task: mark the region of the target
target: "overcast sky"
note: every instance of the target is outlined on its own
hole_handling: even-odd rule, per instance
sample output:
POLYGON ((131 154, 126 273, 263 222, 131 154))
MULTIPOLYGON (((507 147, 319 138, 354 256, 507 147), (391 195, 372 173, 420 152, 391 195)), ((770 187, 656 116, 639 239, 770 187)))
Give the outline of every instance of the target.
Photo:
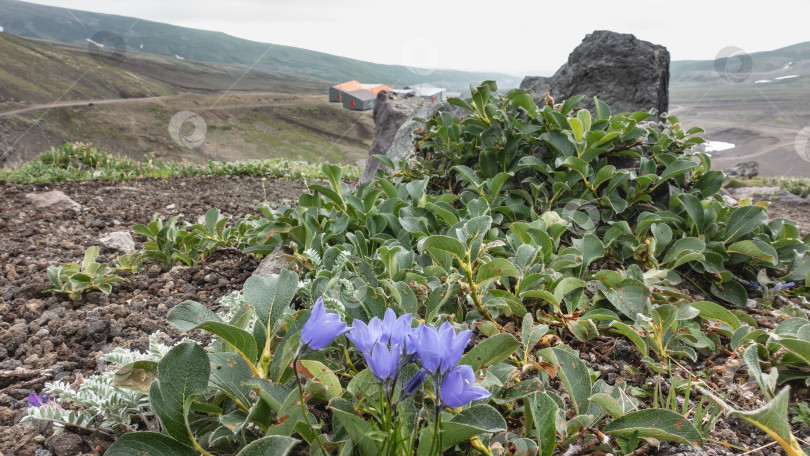
POLYGON ((731 1, 727 0, 576 0, 534 1, 418 0, 392 2, 383 0, 98 0, 32 0, 36 3, 96 12, 122 15, 183 26, 224 32, 241 38, 299 47, 373 62, 433 68, 503 72, 517 75, 550 74, 565 62, 568 55, 587 33, 599 29, 635 34, 638 38, 667 46, 673 60, 712 59, 725 47, 736 46, 748 52, 769 50, 810 40, 810 0, 731 1))

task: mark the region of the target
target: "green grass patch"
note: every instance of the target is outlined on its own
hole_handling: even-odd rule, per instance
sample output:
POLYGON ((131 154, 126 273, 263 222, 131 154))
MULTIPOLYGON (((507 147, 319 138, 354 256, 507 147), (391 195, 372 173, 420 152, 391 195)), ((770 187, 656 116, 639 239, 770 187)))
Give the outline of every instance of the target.
POLYGON ((803 198, 810 195, 810 179, 806 178, 792 177, 762 177, 759 176, 751 178, 733 178, 725 184, 725 188, 756 187, 778 187, 782 190, 799 196, 803 198))
MULTIPOLYGON (((146 177, 165 178, 199 176, 234 176, 238 175, 306 181, 326 178, 322 171, 320 164, 311 164, 285 159, 272 159, 229 162, 210 162, 204 165, 185 164, 149 159, 139 161, 99 151, 89 143, 65 143, 41 154, 34 160, 16 169, 6 167, 0 168, 0 180, 17 183, 77 182, 95 180, 122 181, 146 177)), ((353 165, 342 165, 343 175, 349 180, 358 178, 363 170, 353 165)))

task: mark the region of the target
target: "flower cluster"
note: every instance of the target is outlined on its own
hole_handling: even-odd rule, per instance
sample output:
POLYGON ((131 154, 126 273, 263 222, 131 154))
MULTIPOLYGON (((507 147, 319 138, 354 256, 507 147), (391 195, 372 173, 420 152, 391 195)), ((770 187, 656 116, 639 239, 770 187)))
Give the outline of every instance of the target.
POLYGON ((490 395, 487 389, 474 385, 475 377, 470 365, 457 365, 471 337, 471 331, 467 330, 457 334, 450 323, 444 322, 438 330, 432 325, 426 326, 422 324, 416 328, 407 336, 414 349, 416 356, 421 363, 422 369, 406 384, 406 391, 413 391, 430 374, 435 385, 439 385, 440 398, 442 403, 451 408, 457 408, 475 400, 488 398, 490 395))
POLYGON ((440 384, 441 400, 448 407, 456 408, 475 400, 489 397, 488 390, 474 385, 474 374, 470 366, 457 366, 462 354, 472 335, 469 330, 456 334, 452 326, 446 322, 438 330, 432 325, 421 324, 416 328, 412 328, 412 315, 407 314, 397 318, 393 310, 388 308, 383 319, 373 318, 366 324, 357 320, 347 337, 363 355, 371 371, 389 395, 400 371, 409 362, 418 360, 421 364, 421 369, 406 383, 403 391, 404 395, 412 395, 430 374, 435 386, 440 384))
POLYGON ((475 400, 488 398, 490 394, 486 389, 475 385, 475 377, 471 367, 467 365, 457 365, 471 337, 471 331, 467 330, 456 334, 451 324, 445 321, 438 330, 432 325, 420 324, 417 328, 412 328, 412 315, 408 314, 398 317, 392 309, 387 309, 383 319, 374 316, 368 323, 356 320, 351 328, 343 322, 338 314, 326 312, 321 298, 319 298, 301 332, 301 345, 298 356, 324 348, 338 336, 348 332, 347 337, 363 356, 370 370, 389 397, 403 367, 409 363, 418 361, 422 366, 413 377, 406 382, 403 391, 404 396, 413 394, 430 375, 442 403, 450 408, 457 408, 475 400))

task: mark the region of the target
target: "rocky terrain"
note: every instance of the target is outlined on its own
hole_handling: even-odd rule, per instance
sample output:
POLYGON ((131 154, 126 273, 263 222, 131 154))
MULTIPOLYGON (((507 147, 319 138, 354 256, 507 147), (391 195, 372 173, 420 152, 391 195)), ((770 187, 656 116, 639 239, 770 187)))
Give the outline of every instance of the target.
MULTIPOLYGON (((45 272, 47 267, 81 260, 85 248, 94 245, 102 246, 99 262, 108 262, 123 253, 103 246, 99 239, 111 231, 128 231, 135 224, 147 222, 155 212, 193 222, 213 206, 237 217, 254 212, 254 207, 264 196, 260 179, 246 178, 190 178, 167 180, 146 179, 122 183, 96 182, 50 186, 0 184, 0 266, 0 455, 31 456, 36 449, 47 448, 54 456, 72 456, 89 453, 98 443, 106 448, 110 441, 107 436, 66 433, 52 438, 49 424, 18 423, 26 410, 28 393, 42 390, 44 382, 53 380, 74 381, 79 374, 88 376, 105 368, 98 356, 118 346, 144 351, 148 346, 148 336, 158 331, 165 333, 165 342, 178 341, 178 333, 164 321, 167 313, 176 304, 191 299, 214 309, 222 295, 239 289, 259 263, 255 257, 227 252, 217 253, 198 266, 163 269, 155 263, 114 286, 111 295, 91 291, 78 301, 45 292, 48 283, 45 272), (81 210, 37 210, 25 194, 45 192, 57 188, 81 205, 81 210)), ((301 183, 285 181, 266 181, 266 198, 272 202, 295 201, 306 188, 301 183)), ((142 239, 135 235, 136 247, 140 248, 142 239)))
MULTIPOLYGON (((45 273, 48 266, 80 260, 85 248, 102 245, 100 261, 109 262, 122 253, 104 246, 99 239, 112 231, 129 231, 133 225, 146 222, 156 213, 193 222, 213 206, 233 216, 249 215, 264 196, 259 178, 185 178, 164 180, 146 179, 120 183, 92 182, 77 184, 35 185, 4 184, 0 187, 0 267, 0 454, 7 456, 72 456, 90 454, 98 446, 103 449, 111 443, 111 436, 70 429, 61 435, 52 436, 52 426, 46 423, 18 422, 25 414, 29 392, 40 392, 46 381, 59 380, 69 382, 101 372, 108 366, 98 357, 118 346, 145 351, 149 336, 160 330, 163 343, 177 342, 181 335, 165 321, 166 314, 174 306, 186 300, 195 300, 216 311, 219 299, 234 290, 238 290, 259 264, 255 257, 222 250, 195 267, 178 266, 167 270, 156 264, 149 265, 126 282, 115 284, 112 293, 91 292, 75 302, 63 295, 44 292, 49 283, 45 273), (36 209, 26 194, 60 190, 81 206, 81 210, 36 209)), ((803 232, 810 231, 810 202, 776 202, 768 209, 771 217, 785 217, 798 221, 803 232)), ((729 420, 717 429, 729 443, 752 445, 769 443, 763 435, 733 420, 729 420)), ((294 201, 305 188, 302 183, 286 181, 266 181, 267 199, 273 202, 294 201)), ((627 343, 622 341, 612 351, 598 352, 610 359, 622 359, 622 350, 636 356, 627 343)), ((582 355, 595 368, 612 370, 587 352, 582 355)), ((672 454, 685 450, 664 445, 660 454, 672 454)), ((720 356, 713 358, 714 365, 723 366, 725 359, 720 356)), ((725 454, 716 445, 707 454, 725 454)), ((143 239, 135 235, 136 247, 141 248, 143 239)))

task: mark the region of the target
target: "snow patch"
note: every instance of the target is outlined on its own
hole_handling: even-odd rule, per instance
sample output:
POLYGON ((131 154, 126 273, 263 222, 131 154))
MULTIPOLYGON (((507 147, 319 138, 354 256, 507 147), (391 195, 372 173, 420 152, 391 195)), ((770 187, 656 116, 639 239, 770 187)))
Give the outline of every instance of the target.
POLYGON ((799 75, 788 75, 786 76, 782 76, 774 78, 776 80, 790 79, 799 77, 799 75))
POLYGON ((176 59, 183 60, 185 60, 185 58, 180 56, 176 54, 175 55, 176 59))
POLYGON ((707 141, 705 144, 705 152, 717 152, 726 150, 734 148, 735 144, 725 142, 717 141, 707 141))
POLYGON ((758 80, 753 83, 757 84, 763 84, 772 82, 772 80, 766 79, 762 80, 758 80))
POLYGON ((4 32, 4 27, 0 26, 0 32, 4 32))
POLYGON ((102 48, 105 46, 101 43, 96 42, 89 38, 86 39, 87 42, 96 46, 100 48, 102 48))

